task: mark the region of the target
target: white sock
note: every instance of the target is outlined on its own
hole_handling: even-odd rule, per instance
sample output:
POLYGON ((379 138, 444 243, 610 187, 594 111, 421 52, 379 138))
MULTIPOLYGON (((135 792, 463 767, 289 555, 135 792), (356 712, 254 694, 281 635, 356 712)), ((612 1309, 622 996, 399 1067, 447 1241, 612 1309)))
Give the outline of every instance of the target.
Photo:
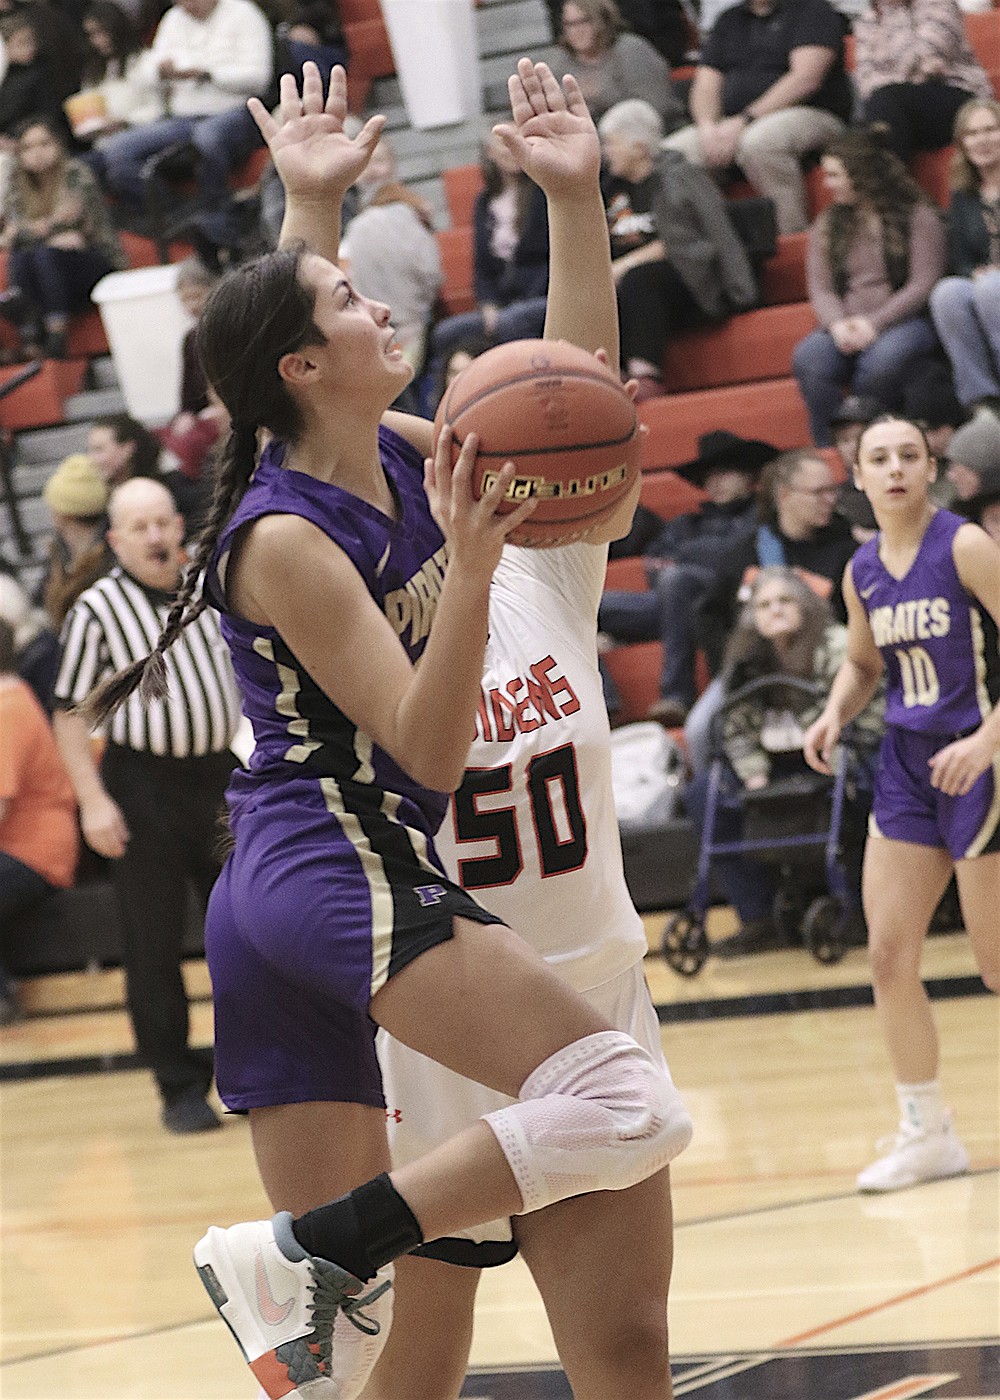
POLYGON ((941 1132, 944 1125, 944 1109, 939 1082, 935 1080, 926 1083, 914 1084, 897 1084, 896 1089, 900 1113, 900 1122, 904 1127, 922 1134, 941 1132))

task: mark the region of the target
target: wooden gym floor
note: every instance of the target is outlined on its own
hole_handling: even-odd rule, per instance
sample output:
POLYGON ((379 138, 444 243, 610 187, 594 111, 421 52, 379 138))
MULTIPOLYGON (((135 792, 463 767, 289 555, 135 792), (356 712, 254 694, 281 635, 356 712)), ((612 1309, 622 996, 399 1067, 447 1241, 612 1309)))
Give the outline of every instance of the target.
MULTIPOLYGON (((863 950, 852 950, 840 966, 823 968, 800 949, 707 966, 698 977, 684 982, 651 953, 646 971, 660 1012, 666 1053, 696 1121, 695 1141, 673 1168, 677 1232, 671 1322, 676 1394, 712 1400, 901 1400, 921 1396, 974 1400, 1000 1395, 1000 1176, 998 1172, 999 1002, 984 995, 962 935, 931 938, 924 958, 941 1030, 944 1086, 973 1162, 969 1176, 882 1197, 856 1196, 852 1178, 895 1122, 891 1078, 875 1027, 863 950)), ((206 1225, 266 1215, 243 1121, 229 1118, 220 1133, 186 1139, 162 1131, 150 1078, 135 1067, 117 972, 38 980, 22 987, 28 1018, 0 1033, 2 1232, 0 1395, 6 1400, 249 1400, 256 1389, 190 1267, 190 1249, 206 1225)), ((467 1396, 488 1400, 570 1400, 528 1272, 517 1261, 484 1277, 467 1396)), ((205 968, 188 966, 196 1041, 208 1043, 212 1022, 205 968)), ((663 919, 648 919, 651 947, 657 947, 663 919)), ((712 934, 724 931, 725 912, 713 912, 712 934)))

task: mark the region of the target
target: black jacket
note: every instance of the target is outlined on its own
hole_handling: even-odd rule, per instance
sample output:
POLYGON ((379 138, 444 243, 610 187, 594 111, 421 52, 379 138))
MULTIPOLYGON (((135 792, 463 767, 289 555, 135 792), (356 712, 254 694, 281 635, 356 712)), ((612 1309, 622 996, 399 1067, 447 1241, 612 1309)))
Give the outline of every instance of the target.
MULTIPOLYGON (((712 675, 718 674, 727 639, 736 621, 741 601, 739 595, 746 570, 760 566, 757 544, 757 528, 755 527, 732 545, 725 567, 699 609, 699 642, 704 647, 712 675)), ((790 540, 775 529, 784 549, 785 563, 830 580, 834 584, 830 599, 835 619, 840 622, 846 622, 846 611, 841 589, 844 571, 857 546, 849 522, 836 514, 829 525, 818 531, 807 541, 790 540)))

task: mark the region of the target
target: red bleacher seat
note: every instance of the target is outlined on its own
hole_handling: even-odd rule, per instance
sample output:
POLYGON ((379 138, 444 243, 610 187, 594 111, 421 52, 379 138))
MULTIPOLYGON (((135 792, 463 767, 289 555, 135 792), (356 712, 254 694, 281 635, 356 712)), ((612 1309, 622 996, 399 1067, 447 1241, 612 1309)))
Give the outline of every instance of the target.
POLYGON ((340 0, 337 7, 349 54, 347 87, 349 110, 359 114, 363 111, 372 82, 376 78, 395 74, 395 62, 384 23, 379 0, 340 0))
MULTIPOLYGON (((39 373, 0 402, 0 428, 14 432, 25 429, 56 424, 62 421, 65 399, 80 391, 86 370, 86 363, 84 359, 46 360, 39 373)), ((0 367, 0 384, 21 372, 23 365, 0 367)))
POLYGON ((605 583, 606 589, 634 592, 643 592, 647 590, 645 567, 641 558, 633 556, 624 558, 610 559, 607 565, 605 583))
POLYGON ((109 354, 109 347, 102 320, 98 310, 94 309, 71 318, 67 339, 68 356, 90 358, 109 354))
POLYGON ((934 151, 924 151, 915 153, 910 162, 910 170, 914 177, 928 196, 942 208, 946 208, 950 202, 951 192, 949 182, 949 175, 954 153, 954 147, 950 145, 934 151))
POLYGON ((806 301, 808 297, 805 268, 808 233, 779 235, 777 252, 764 266, 761 277, 764 303, 769 307, 806 301))
POLYGON ((444 279, 440 298, 445 314, 450 315, 474 309, 475 299, 473 288, 473 240, 471 227, 465 226, 439 231, 436 235, 440 254, 444 279))
POLYGON ((236 191, 251 189, 257 185, 260 180, 269 161, 269 149, 262 144, 231 174, 229 181, 230 188, 236 191))
POLYGON ((668 344, 664 360, 665 381, 669 390, 675 392, 716 387, 784 377, 791 372, 791 356, 795 345, 817 326, 815 316, 808 301, 790 305, 766 307, 735 316, 720 325, 690 332, 668 344))
POLYGON ((640 416, 649 429, 643 444, 643 469, 677 466, 696 457, 698 436, 712 429, 727 429, 744 437, 771 442, 782 450, 803 445, 810 441, 807 413, 794 378, 784 378, 756 383, 670 395, 649 400, 640 407, 640 416))
POLYGON ((662 665, 662 646, 657 640, 614 648, 603 655, 603 660, 620 694, 622 703, 619 717, 622 721, 631 722, 644 719, 650 707, 659 697, 659 678, 662 665))
POLYGON ((639 502, 665 520, 696 510, 705 498, 704 492, 673 471, 667 470, 644 470, 639 502))
POLYGON ((442 176, 446 200, 452 227, 457 228, 472 225, 475 199, 483 187, 483 176, 479 164, 467 164, 444 170, 442 176))
POLYGON ((994 10, 977 13, 965 13, 963 17, 965 30, 976 56, 983 68, 989 73, 1000 68, 1000 15, 994 10))

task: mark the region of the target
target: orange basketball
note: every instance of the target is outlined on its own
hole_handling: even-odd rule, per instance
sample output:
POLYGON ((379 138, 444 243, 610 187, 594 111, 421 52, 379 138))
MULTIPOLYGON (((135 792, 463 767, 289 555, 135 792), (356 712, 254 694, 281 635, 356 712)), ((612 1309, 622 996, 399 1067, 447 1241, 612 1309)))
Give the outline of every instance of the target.
POLYGON ((473 485, 477 496, 509 459, 515 463, 516 474, 504 503, 510 510, 531 497, 539 501, 531 517, 510 538, 512 543, 541 547, 567 544, 585 534, 629 492, 640 470, 641 435, 634 405, 616 375, 586 351, 562 341, 524 340, 503 344, 483 353, 456 377, 443 396, 435 420, 435 439, 445 424, 453 429, 456 453, 469 432, 478 434, 479 448, 473 485))

